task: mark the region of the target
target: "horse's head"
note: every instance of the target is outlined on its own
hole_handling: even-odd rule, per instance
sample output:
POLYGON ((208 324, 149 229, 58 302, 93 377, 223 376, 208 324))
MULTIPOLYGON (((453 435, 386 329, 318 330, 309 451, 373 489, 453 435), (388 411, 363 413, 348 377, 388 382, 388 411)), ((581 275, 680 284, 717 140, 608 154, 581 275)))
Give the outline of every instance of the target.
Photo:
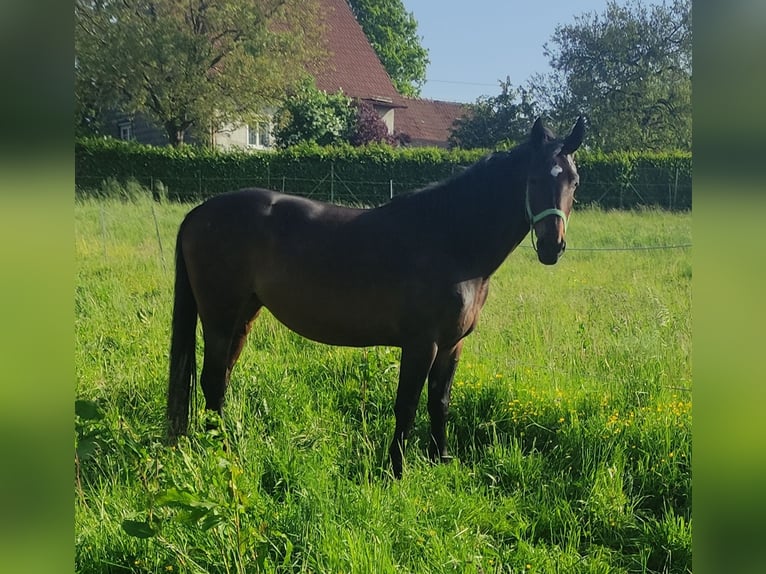
POLYGON ((581 146, 584 134, 584 119, 580 117, 570 133, 563 141, 556 139, 552 132, 544 127, 540 118, 536 120, 531 131, 529 143, 531 149, 526 188, 526 210, 533 236, 533 240, 540 262, 549 265, 555 264, 566 248, 565 236, 574 198, 574 192, 580 180, 571 154, 581 146), (535 244, 534 235, 538 238, 535 244))

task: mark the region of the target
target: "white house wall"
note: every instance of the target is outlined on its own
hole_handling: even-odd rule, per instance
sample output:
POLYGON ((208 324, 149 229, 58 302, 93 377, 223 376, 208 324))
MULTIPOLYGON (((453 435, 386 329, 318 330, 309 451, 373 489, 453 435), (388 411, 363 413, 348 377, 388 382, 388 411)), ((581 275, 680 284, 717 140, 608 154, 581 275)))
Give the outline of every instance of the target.
POLYGON ((248 145, 248 126, 244 124, 239 126, 229 125, 224 126, 221 130, 213 134, 213 141, 215 146, 224 150, 243 149, 250 149, 251 146, 248 145))

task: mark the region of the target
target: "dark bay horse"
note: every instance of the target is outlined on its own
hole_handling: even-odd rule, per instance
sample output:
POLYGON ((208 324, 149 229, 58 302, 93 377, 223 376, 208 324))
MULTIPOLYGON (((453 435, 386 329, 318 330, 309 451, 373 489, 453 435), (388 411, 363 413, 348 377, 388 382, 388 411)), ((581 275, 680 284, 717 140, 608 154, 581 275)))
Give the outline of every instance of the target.
POLYGON ((426 378, 431 429, 429 452, 434 459, 447 459, 445 427, 452 382, 465 338, 474 328, 487 296, 490 276, 531 231, 537 236, 536 249, 540 263, 555 264, 565 249, 565 232, 579 178, 572 157, 584 138, 584 123, 581 117, 567 137, 560 141, 537 119, 526 142, 507 152, 495 152, 449 180, 398 197, 381 207, 366 210, 342 207, 261 189, 246 189, 216 196, 190 211, 179 228, 176 249, 176 271, 167 413, 170 441, 187 432, 190 397, 196 378, 195 344, 197 315, 203 327, 204 353, 201 382, 207 409, 221 412, 230 375, 260 308, 265 307, 284 325, 307 338, 327 344, 360 347, 381 345, 401 347, 401 362, 395 406, 395 431, 389 451, 394 476, 401 476, 403 450, 426 378))

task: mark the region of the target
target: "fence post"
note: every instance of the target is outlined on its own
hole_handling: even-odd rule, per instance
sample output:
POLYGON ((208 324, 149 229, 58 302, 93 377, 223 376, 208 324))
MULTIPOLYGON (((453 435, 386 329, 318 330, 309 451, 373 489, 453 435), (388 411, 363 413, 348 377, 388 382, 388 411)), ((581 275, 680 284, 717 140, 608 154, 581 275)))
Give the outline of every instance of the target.
POLYGON ((103 202, 100 206, 102 241, 103 249, 104 263, 106 264, 108 259, 107 250, 107 239, 106 226, 104 208, 103 202))
POLYGON ((334 162, 332 162, 331 164, 331 168, 330 193, 330 203, 334 203, 334 162))
POLYGON ((393 181, 391 178, 389 181, 389 197, 392 201, 393 197, 393 181))
POLYGON ((163 272, 167 271, 164 253, 159 225, 158 220, 154 206, 154 202, 151 205, 151 211, 153 216, 155 227, 156 235, 159 247, 163 272))

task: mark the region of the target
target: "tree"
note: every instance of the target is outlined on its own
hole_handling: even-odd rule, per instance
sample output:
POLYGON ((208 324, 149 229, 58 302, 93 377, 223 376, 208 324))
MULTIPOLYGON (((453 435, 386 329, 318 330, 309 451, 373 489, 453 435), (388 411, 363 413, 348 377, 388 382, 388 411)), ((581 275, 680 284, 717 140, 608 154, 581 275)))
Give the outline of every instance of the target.
POLYGON ((469 104, 469 110, 464 116, 457 119, 452 127, 448 145, 466 149, 477 148, 494 148, 500 145, 519 142, 525 138, 537 114, 537 105, 533 100, 530 92, 522 88, 513 88, 508 77, 506 82, 500 82, 501 92, 497 97, 481 97, 473 104, 469 104))
POLYGON ((355 114, 354 112, 353 123, 349 136, 349 142, 355 146, 360 146, 375 142, 394 143, 394 139, 389 135, 387 126, 382 120, 370 102, 358 99, 354 101, 355 114))
POLYGON ((401 134, 394 136, 389 135, 387 127, 378 115, 371 103, 363 100, 353 99, 340 92, 332 94, 319 90, 310 82, 306 82, 285 100, 275 115, 275 124, 274 135, 278 146, 284 148, 303 142, 308 142, 324 145, 350 143, 355 146, 360 146, 375 142, 386 143, 393 145, 406 142, 408 137, 401 134))
POLYGON ((222 124, 256 115, 266 105, 272 103, 305 74, 306 65, 318 59, 319 31, 315 24, 316 3, 298 0, 75 0, 75 65, 78 123, 81 130, 97 125, 100 110, 111 108, 130 113, 145 113, 163 127, 172 145, 183 143, 187 131, 192 129, 204 137, 222 124))
POLYGON ((649 7, 636 0, 620 7, 615 0, 610 0, 603 14, 588 13, 576 18, 573 24, 557 26, 550 42, 543 47, 554 72, 546 76, 537 76, 531 82, 531 90, 554 119, 553 126, 557 130, 582 112, 589 120, 588 145, 606 150, 651 149, 675 148, 691 149, 691 85, 692 67, 691 44, 691 0, 678 0, 649 7))
POLYGON ((352 105, 353 100, 341 92, 329 94, 316 88, 311 82, 305 82, 282 103, 275 116, 274 136, 278 146, 284 148, 303 142, 310 142, 322 145, 330 145, 347 141, 354 121, 354 109, 352 105))
POLYGON ((418 96, 425 81, 427 64, 429 63, 427 50, 422 47, 417 32, 417 22, 412 13, 407 12, 402 0, 347 0, 352 11, 399 93, 413 97, 418 96))

